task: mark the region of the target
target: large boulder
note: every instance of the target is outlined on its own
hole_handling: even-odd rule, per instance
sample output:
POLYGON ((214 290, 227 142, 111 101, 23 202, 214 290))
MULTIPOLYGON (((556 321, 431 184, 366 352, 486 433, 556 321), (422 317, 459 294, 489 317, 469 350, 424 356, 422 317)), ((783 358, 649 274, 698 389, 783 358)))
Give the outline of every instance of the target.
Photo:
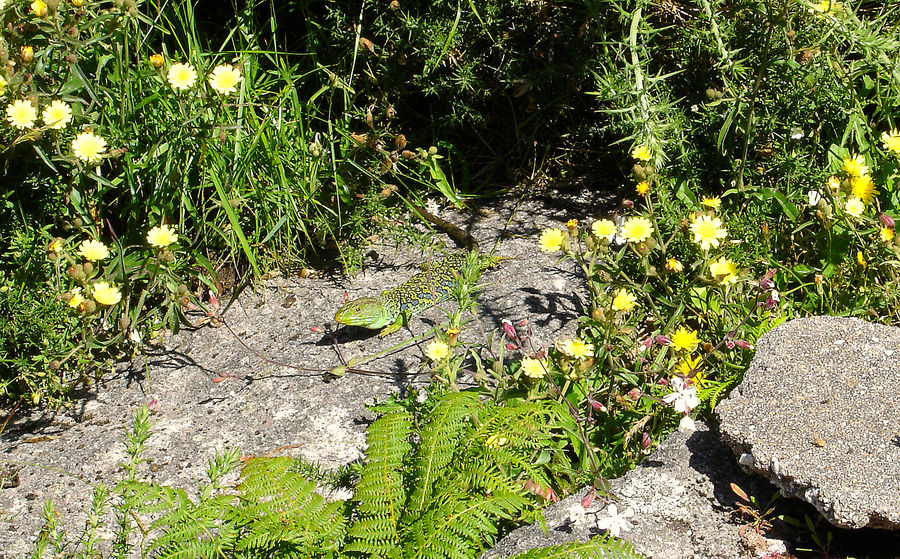
POLYGON ((717 408, 722 436, 739 458, 740 463, 770 479, 784 493, 810 502, 836 527, 900 529, 900 408, 897 395, 900 382, 900 329, 849 318, 822 316, 789 321, 759 338, 756 354, 741 384, 717 408))

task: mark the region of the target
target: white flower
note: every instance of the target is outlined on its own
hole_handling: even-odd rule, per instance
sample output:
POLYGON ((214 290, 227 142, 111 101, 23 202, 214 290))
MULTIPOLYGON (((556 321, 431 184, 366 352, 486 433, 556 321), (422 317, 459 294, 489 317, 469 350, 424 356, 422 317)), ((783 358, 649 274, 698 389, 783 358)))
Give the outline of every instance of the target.
POLYGON ((688 415, 684 415, 680 421, 678 427, 678 431, 684 433, 690 433, 696 431, 696 426, 694 420, 688 415))
POLYGON ((619 537, 622 531, 630 531, 633 526, 626 518, 633 516, 634 512, 630 507, 621 513, 618 512, 618 508, 616 504, 610 504, 607 509, 608 516, 599 519, 597 523, 598 528, 605 530, 614 537, 619 537))
POLYGON ((612 242, 616 245, 621 245, 625 243, 626 239, 621 235, 622 227, 624 223, 625 219, 623 216, 617 216, 615 219, 615 223, 617 228, 617 232, 612 242))
POLYGON ((579 501, 575 501, 567 508, 568 515, 568 519, 575 525, 583 526, 586 522, 586 510, 579 501))
POLYGON ((807 193, 809 204, 809 206, 816 206, 822 198, 821 194, 815 190, 811 190, 807 193))
POLYGON ((691 409, 696 408, 699 404, 699 400, 695 386, 686 387, 684 380, 680 377, 673 377, 669 384, 675 391, 663 397, 663 401, 667 403, 672 404, 676 412, 684 414, 689 413, 691 409))

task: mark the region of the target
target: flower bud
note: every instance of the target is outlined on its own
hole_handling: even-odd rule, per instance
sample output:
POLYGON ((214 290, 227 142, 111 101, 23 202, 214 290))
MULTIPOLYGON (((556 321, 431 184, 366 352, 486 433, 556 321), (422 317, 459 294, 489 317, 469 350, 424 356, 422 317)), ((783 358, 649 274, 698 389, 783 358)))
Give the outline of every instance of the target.
POLYGON ((448 341, 448 345, 452 347, 456 345, 460 332, 459 328, 451 328, 446 331, 448 341))
POLYGON ((85 314, 93 314, 97 308, 96 303, 92 300, 86 300, 79 306, 79 310, 80 310, 85 314))
POLYGON ((130 323, 130 319, 126 316, 122 315, 118 320, 118 324, 121 331, 127 331, 129 327, 130 323))
POLYGON ((648 432, 646 432, 646 431, 642 433, 641 445, 642 449, 648 449, 652 444, 652 440, 648 432))
POLYGON ((518 338, 517 333, 513 324, 509 321, 504 319, 502 322, 502 328, 505 335, 509 338, 514 340, 518 338))
POLYGON ((82 264, 82 268, 83 272, 86 276, 91 274, 94 270, 94 265, 90 262, 86 262, 82 264))
POLYGON ((744 340, 735 340, 735 345, 740 348, 746 350, 750 350, 754 348, 754 346, 748 342, 744 340))
POLYGON ((159 69, 164 65, 164 58, 162 54, 157 53, 153 54, 149 58, 149 62, 154 68, 159 69))
POLYGON ((34 54, 33 47, 29 46, 23 46, 20 50, 20 56, 23 62, 29 63, 33 60, 34 54))
POLYGON ((639 400, 642 395, 642 391, 638 388, 634 387, 636 388, 631 389, 626 395, 629 400, 635 401, 639 400))
POLYGON ((49 367, 51 371, 58 371, 61 366, 61 362, 58 360, 53 360, 49 363, 49 367))
POLYGON ((759 283, 760 288, 767 290, 774 289, 775 285, 773 279, 777 269, 770 269, 760 278, 759 283))
POLYGON ((883 213, 878 214, 878 218, 885 227, 891 228, 895 228, 895 220, 891 217, 883 213))
POLYGON ((606 412, 608 411, 605 405, 598 401, 594 399, 589 395, 587 400, 592 409, 599 412, 606 412))

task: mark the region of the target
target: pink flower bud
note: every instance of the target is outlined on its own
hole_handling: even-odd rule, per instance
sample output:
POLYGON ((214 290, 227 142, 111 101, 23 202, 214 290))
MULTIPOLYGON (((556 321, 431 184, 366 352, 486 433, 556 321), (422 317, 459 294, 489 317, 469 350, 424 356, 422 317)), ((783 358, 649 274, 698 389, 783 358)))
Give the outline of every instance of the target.
POLYGON ((502 327, 504 332, 507 337, 514 340, 517 339, 517 334, 514 326, 511 322, 507 320, 502 320, 502 327))
POLYGON ((646 449, 650 447, 652 443, 652 440, 650 436, 647 432, 643 432, 642 434, 641 445, 642 449, 646 449))
POLYGON ((670 345, 671 343, 671 339, 666 336, 660 335, 655 338, 656 342, 661 345, 666 346, 670 345))
POLYGON ((626 208, 633 208, 634 206, 634 202, 631 200, 630 200, 627 199, 622 202, 622 206, 626 208))
POLYGON ((592 490, 585 495, 581 502, 581 506, 584 508, 587 508, 593 503, 596 498, 596 493, 592 490))
POLYGON ((760 278, 759 282, 760 288, 767 290, 774 289, 775 285, 773 279, 777 269, 770 269, 760 278))
POLYGON ((755 348, 754 347, 754 346, 748 342, 744 340, 736 340, 735 343, 739 348, 747 350, 755 348))
POLYGON ((644 349, 649 349, 652 345, 654 341, 654 339, 653 338, 649 338, 640 343, 644 349))
POLYGON ((606 412, 607 410, 606 406, 589 395, 588 400, 589 405, 596 411, 601 412, 606 412))
POLYGON ((726 339, 725 344, 728 349, 732 349, 735 347, 736 343, 736 342, 730 339, 726 339))
POLYGON ((878 217, 882 224, 886 227, 891 228, 895 228, 895 222, 893 218, 881 212, 878 217))
POLYGON ((776 306, 780 301, 780 295, 777 290, 773 290, 770 294, 768 298, 765 303, 765 307, 770 310, 776 306))
POLYGON ((657 382, 658 385, 663 386, 667 386, 669 383, 667 378, 660 378, 657 382))
POLYGON ((511 343, 507 343, 506 345, 505 343, 505 347, 508 351, 512 351, 518 349, 516 345, 511 343))
POLYGON ((638 388, 632 388, 626 395, 630 400, 637 401, 642 395, 642 391, 638 388))

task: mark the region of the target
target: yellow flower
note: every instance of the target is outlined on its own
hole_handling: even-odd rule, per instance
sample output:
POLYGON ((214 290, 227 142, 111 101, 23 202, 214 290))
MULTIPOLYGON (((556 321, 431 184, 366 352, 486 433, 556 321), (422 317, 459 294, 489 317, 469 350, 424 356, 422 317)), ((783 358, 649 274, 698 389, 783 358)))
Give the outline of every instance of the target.
POLYGON ((866 164, 865 159, 862 155, 856 155, 843 161, 842 169, 851 177, 857 177, 869 174, 869 168, 866 164))
POLYGON ((86 162, 95 164, 100 162, 106 149, 106 142, 103 138, 96 135, 90 131, 86 131, 78 134, 71 144, 74 155, 79 159, 86 162))
POLYGON ((622 226, 622 236, 626 241, 638 243, 647 240, 651 235, 653 231, 653 226, 649 219, 641 217, 634 217, 626 220, 622 226))
POLYGON ((860 199, 863 203, 868 204, 880 193, 876 190, 873 182, 871 176, 865 175, 856 177, 851 177, 850 181, 851 185, 851 191, 852 195, 860 199))
POLYGON ((683 272, 683 265, 680 261, 675 258, 669 258, 666 262, 665 266, 667 270, 677 273, 683 272))
POLYGON ((46 3, 41 0, 35 0, 30 5, 31 9, 36 16, 41 18, 46 16, 48 12, 48 8, 46 3))
POLYGON ((722 225, 721 220, 717 217, 711 217, 706 215, 702 215, 693 221, 690 226, 690 230, 694 235, 694 242, 699 244, 703 250, 709 250, 710 247, 718 247, 721 239, 727 238, 727 231, 722 225))
POLYGON ((681 325, 671 337, 671 345, 675 350, 691 352, 695 350, 699 344, 699 339, 696 331, 690 330, 681 325))
POLYGON ((822 0, 816 5, 812 7, 814 11, 835 16, 843 14, 845 10, 843 5, 837 0, 822 0))
POLYGON ((648 192, 651 184, 647 181, 640 181, 636 186, 636 192, 641 196, 646 196, 648 192))
POLYGON ((882 241, 887 242, 892 241, 895 235, 895 229, 887 227, 882 227, 880 230, 880 237, 882 241))
POLYGON ((636 160, 645 162, 652 159, 653 155, 649 148, 642 144, 633 149, 631 153, 631 157, 636 160))
POLYGON ((178 236, 177 231, 172 225, 163 225, 151 228, 147 234, 147 242, 152 246, 160 248, 164 248, 178 241, 178 236))
POLYGON ((532 357, 525 357, 521 363, 522 374, 527 377, 535 379, 539 379, 544 377, 546 369, 543 361, 532 357))
POLYGON ((56 238, 48 245, 48 251, 51 252, 57 253, 61 252, 63 246, 63 242, 61 238, 56 238))
POLYGON ((717 197, 705 197, 701 202, 702 205, 710 209, 717 210, 721 205, 721 199, 717 197))
POLYGON ((491 448, 498 448, 505 445, 509 442, 508 438, 504 436, 497 433, 493 433, 485 440, 485 445, 491 448))
POLYGON ((84 0, 71 0, 72 5, 75 7, 82 7, 84 2, 84 0))
POLYGON ((221 94, 226 94, 234 92, 238 83, 241 81, 242 77, 239 69, 233 66, 224 64, 215 67, 209 77, 208 82, 214 90, 221 94))
POLYGON ((8 81, 2 76, 0 76, 0 95, 5 95, 8 84, 8 81))
POLYGON ((554 252, 561 249, 566 239, 566 233, 560 229, 552 228, 548 228, 541 233, 539 240, 539 247, 542 252, 554 252))
POLYGON ((167 75, 167 80, 174 89, 179 90, 187 90, 193 87, 196 82, 197 77, 197 73, 191 65, 184 63, 175 63, 170 66, 167 75))
POLYGON ((883 142, 883 146, 885 150, 900 154, 900 131, 895 128, 888 132, 883 132, 881 138, 883 142))
POLYGON ((592 234, 599 239, 604 239, 609 243, 613 238, 617 231, 617 227, 613 221, 608 219, 596 220, 592 225, 592 234))
POLYGON ((710 264, 709 269, 712 276, 720 280, 723 285, 726 285, 737 281, 737 267, 735 263, 726 257, 722 257, 710 264))
POLYGON ((71 108, 68 104, 61 100, 53 100, 44 110, 42 114, 42 119, 45 125, 52 129, 63 129, 72 119, 72 113, 71 108))
POLYGON ((612 301, 612 306, 613 310, 627 312, 633 309, 637 300, 636 296, 623 289, 618 289, 612 301))
POLYGON ((840 189, 841 185, 841 179, 835 176, 830 176, 827 182, 827 186, 832 193, 836 193, 840 189))
POLYGON ((449 347, 445 342, 437 340, 432 340, 426 347, 424 353, 427 358, 433 361, 439 361, 449 356, 449 347))
POLYGON ((857 263, 858 263, 860 267, 865 267, 867 263, 864 257, 863 251, 859 250, 861 251, 857 251, 856 256, 857 263))
POLYGON ((94 299, 99 303, 105 305, 113 305, 119 302, 123 296, 117 287, 111 286, 108 282, 102 281, 104 282, 98 282, 93 285, 92 292, 94 299))
POLYGON ((565 355, 579 359, 584 359, 592 356, 594 349, 593 345, 580 340, 567 339, 557 343, 557 348, 565 355))
POLYGON ((77 287, 71 290, 72 295, 67 304, 72 308, 76 308, 84 302, 85 300, 84 296, 81 293, 82 287, 77 287))
POLYGON ((694 384, 697 385, 697 379, 700 375, 699 371, 696 371, 701 364, 701 358, 698 356, 694 357, 686 356, 676 365, 676 370, 681 376, 687 377, 694 370, 694 384))
POLYGON ((848 198, 846 202, 844 208, 846 213, 852 217, 856 218, 860 217, 864 210, 865 206, 863 202, 856 196, 848 198))
POLYGON ((150 63, 154 68, 159 69, 163 66, 165 60, 162 54, 156 54, 150 55, 149 60, 150 63))
POLYGON ((78 251, 81 256, 87 260, 92 261, 97 261, 105 259, 109 256, 109 249, 101 242, 93 240, 85 240, 80 245, 78 251))
POLYGON ((33 128, 37 115, 36 109, 30 100, 17 100, 7 106, 7 120, 15 127, 21 129, 33 128))
POLYGON ((33 60, 34 54, 34 50, 32 46, 27 45, 20 48, 20 56, 25 63, 29 63, 33 60))

